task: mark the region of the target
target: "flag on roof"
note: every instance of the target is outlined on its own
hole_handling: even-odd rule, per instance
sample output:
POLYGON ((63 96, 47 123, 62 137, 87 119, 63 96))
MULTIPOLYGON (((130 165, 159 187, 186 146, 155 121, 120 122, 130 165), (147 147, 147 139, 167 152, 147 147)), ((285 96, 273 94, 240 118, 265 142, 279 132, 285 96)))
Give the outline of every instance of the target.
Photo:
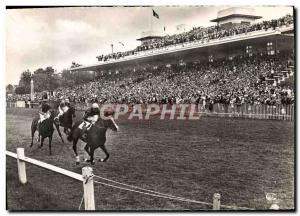
POLYGON ((152 9, 153 15, 155 17, 158 19, 159 19, 159 15, 152 9))

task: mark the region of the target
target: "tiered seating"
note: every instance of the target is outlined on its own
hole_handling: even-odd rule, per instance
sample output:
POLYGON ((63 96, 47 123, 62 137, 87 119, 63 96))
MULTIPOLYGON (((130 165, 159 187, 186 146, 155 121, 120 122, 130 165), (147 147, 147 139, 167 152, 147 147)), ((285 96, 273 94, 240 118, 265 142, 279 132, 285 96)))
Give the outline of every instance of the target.
POLYGON ((213 103, 230 103, 230 101, 235 101, 232 103, 254 103, 271 104, 289 101, 289 103, 293 101, 293 93, 286 87, 282 87, 278 85, 280 78, 282 79, 286 67, 291 75, 291 68, 288 63, 291 60, 284 54, 276 56, 254 56, 242 59, 238 58, 231 60, 220 59, 212 63, 189 62, 184 65, 180 64, 172 65, 169 69, 165 66, 160 66, 154 67, 149 65, 138 69, 136 71, 130 70, 129 71, 121 70, 117 73, 104 73, 102 77, 97 81, 69 88, 61 88, 57 90, 57 97, 68 97, 75 98, 76 101, 94 101, 102 103, 197 103, 202 100, 207 100, 213 103), (289 97, 288 101, 285 97, 289 97))

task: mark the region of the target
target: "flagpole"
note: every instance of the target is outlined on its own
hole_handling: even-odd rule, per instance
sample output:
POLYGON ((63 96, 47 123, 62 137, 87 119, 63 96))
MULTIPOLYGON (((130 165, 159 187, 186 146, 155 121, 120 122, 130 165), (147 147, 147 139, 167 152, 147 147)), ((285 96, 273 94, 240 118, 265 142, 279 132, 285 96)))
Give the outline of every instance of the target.
POLYGON ((150 30, 152 33, 152 29, 153 25, 152 27, 153 14, 153 10, 151 6, 150 20, 150 30))
POLYGON ((149 13, 149 30, 151 30, 151 13, 149 13))

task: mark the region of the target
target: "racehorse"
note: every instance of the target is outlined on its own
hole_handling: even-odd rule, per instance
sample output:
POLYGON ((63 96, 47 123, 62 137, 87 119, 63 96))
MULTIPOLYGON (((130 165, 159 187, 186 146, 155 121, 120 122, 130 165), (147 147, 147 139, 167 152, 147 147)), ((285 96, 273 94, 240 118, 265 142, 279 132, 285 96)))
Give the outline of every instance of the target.
POLYGON ((34 118, 31 125, 31 133, 32 139, 30 147, 34 146, 33 145, 33 141, 35 132, 37 129, 39 133, 38 141, 40 141, 40 145, 39 147, 40 149, 43 145, 44 139, 48 137, 49 139, 49 154, 52 155, 51 148, 52 137, 53 135, 54 129, 53 124, 55 125, 59 135, 63 143, 64 143, 61 133, 58 126, 55 124, 54 123, 55 112, 56 111, 52 110, 50 112, 50 117, 42 122, 40 123, 38 123, 39 119, 39 117, 34 118))
POLYGON ((56 127, 62 126, 64 128, 64 132, 67 136, 68 135, 72 128, 73 122, 73 118, 77 117, 76 116, 75 113, 75 109, 72 105, 69 109, 58 118, 55 118, 55 122, 54 122, 56 127))
MULTIPOLYGON (((103 119, 99 118, 97 122, 88 130, 86 139, 85 140, 82 136, 82 131, 83 130, 78 127, 84 122, 82 121, 77 121, 72 128, 72 129, 68 137, 68 141, 73 141, 73 149, 76 157, 78 158, 77 147, 77 143, 79 139, 80 139, 85 142, 86 142, 86 146, 84 148, 90 157, 90 160, 87 160, 87 162, 91 162, 92 166, 94 163, 94 152, 99 146, 105 154, 107 156, 103 159, 99 159, 99 161, 104 162, 108 160, 109 156, 109 154, 105 146, 106 138, 106 133, 107 129, 110 129, 114 131, 118 131, 119 129, 112 116, 108 114, 105 115, 105 116, 109 119, 103 119)), ((79 163, 77 160, 77 164, 79 163)))

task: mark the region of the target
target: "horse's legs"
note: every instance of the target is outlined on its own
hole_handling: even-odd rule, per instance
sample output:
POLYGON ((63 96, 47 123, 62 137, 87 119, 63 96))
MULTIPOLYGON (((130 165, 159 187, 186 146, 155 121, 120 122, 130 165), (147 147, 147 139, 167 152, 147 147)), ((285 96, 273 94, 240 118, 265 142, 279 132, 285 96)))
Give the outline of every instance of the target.
POLYGON ((55 121, 54 124, 61 139, 63 144, 64 144, 64 140, 63 140, 59 127, 59 123, 58 125, 55 121))
POLYGON ((75 156, 78 156, 77 149, 77 145, 78 139, 74 139, 73 142, 73 150, 75 154, 75 156))
POLYGON ((53 135, 49 136, 49 155, 52 155, 51 149, 52 137, 52 136, 53 135))
POLYGON ((30 147, 34 146, 33 145, 33 142, 34 136, 36 129, 36 125, 32 125, 31 130, 31 134, 32 138, 30 147))
POLYGON ((89 154, 90 158, 90 160, 86 160, 86 162, 91 162, 91 164, 94 164, 94 160, 93 162, 94 157, 94 153, 95 149, 90 147, 91 146, 87 143, 84 149, 85 149, 85 151, 89 154))
POLYGON ((108 160, 109 156, 109 154, 105 146, 104 145, 100 145, 101 150, 102 149, 106 156, 104 159, 99 159, 99 161, 104 162, 106 162, 108 160))
MULTIPOLYGON (((43 144, 45 138, 43 137, 42 136, 39 148, 40 148, 44 145, 43 144)), ((39 134, 39 136, 40 136, 40 135, 39 134)))
POLYGON ((90 161, 93 166, 95 164, 94 159, 94 153, 95 149, 94 148, 90 148, 90 161))
POLYGON ((41 137, 40 132, 40 124, 42 124, 38 122, 36 126, 38 134, 37 142, 40 142, 40 135, 41 137))
POLYGON ((85 150, 88 154, 89 156, 90 154, 90 150, 89 152, 90 144, 89 146, 88 142, 84 148, 85 150))

